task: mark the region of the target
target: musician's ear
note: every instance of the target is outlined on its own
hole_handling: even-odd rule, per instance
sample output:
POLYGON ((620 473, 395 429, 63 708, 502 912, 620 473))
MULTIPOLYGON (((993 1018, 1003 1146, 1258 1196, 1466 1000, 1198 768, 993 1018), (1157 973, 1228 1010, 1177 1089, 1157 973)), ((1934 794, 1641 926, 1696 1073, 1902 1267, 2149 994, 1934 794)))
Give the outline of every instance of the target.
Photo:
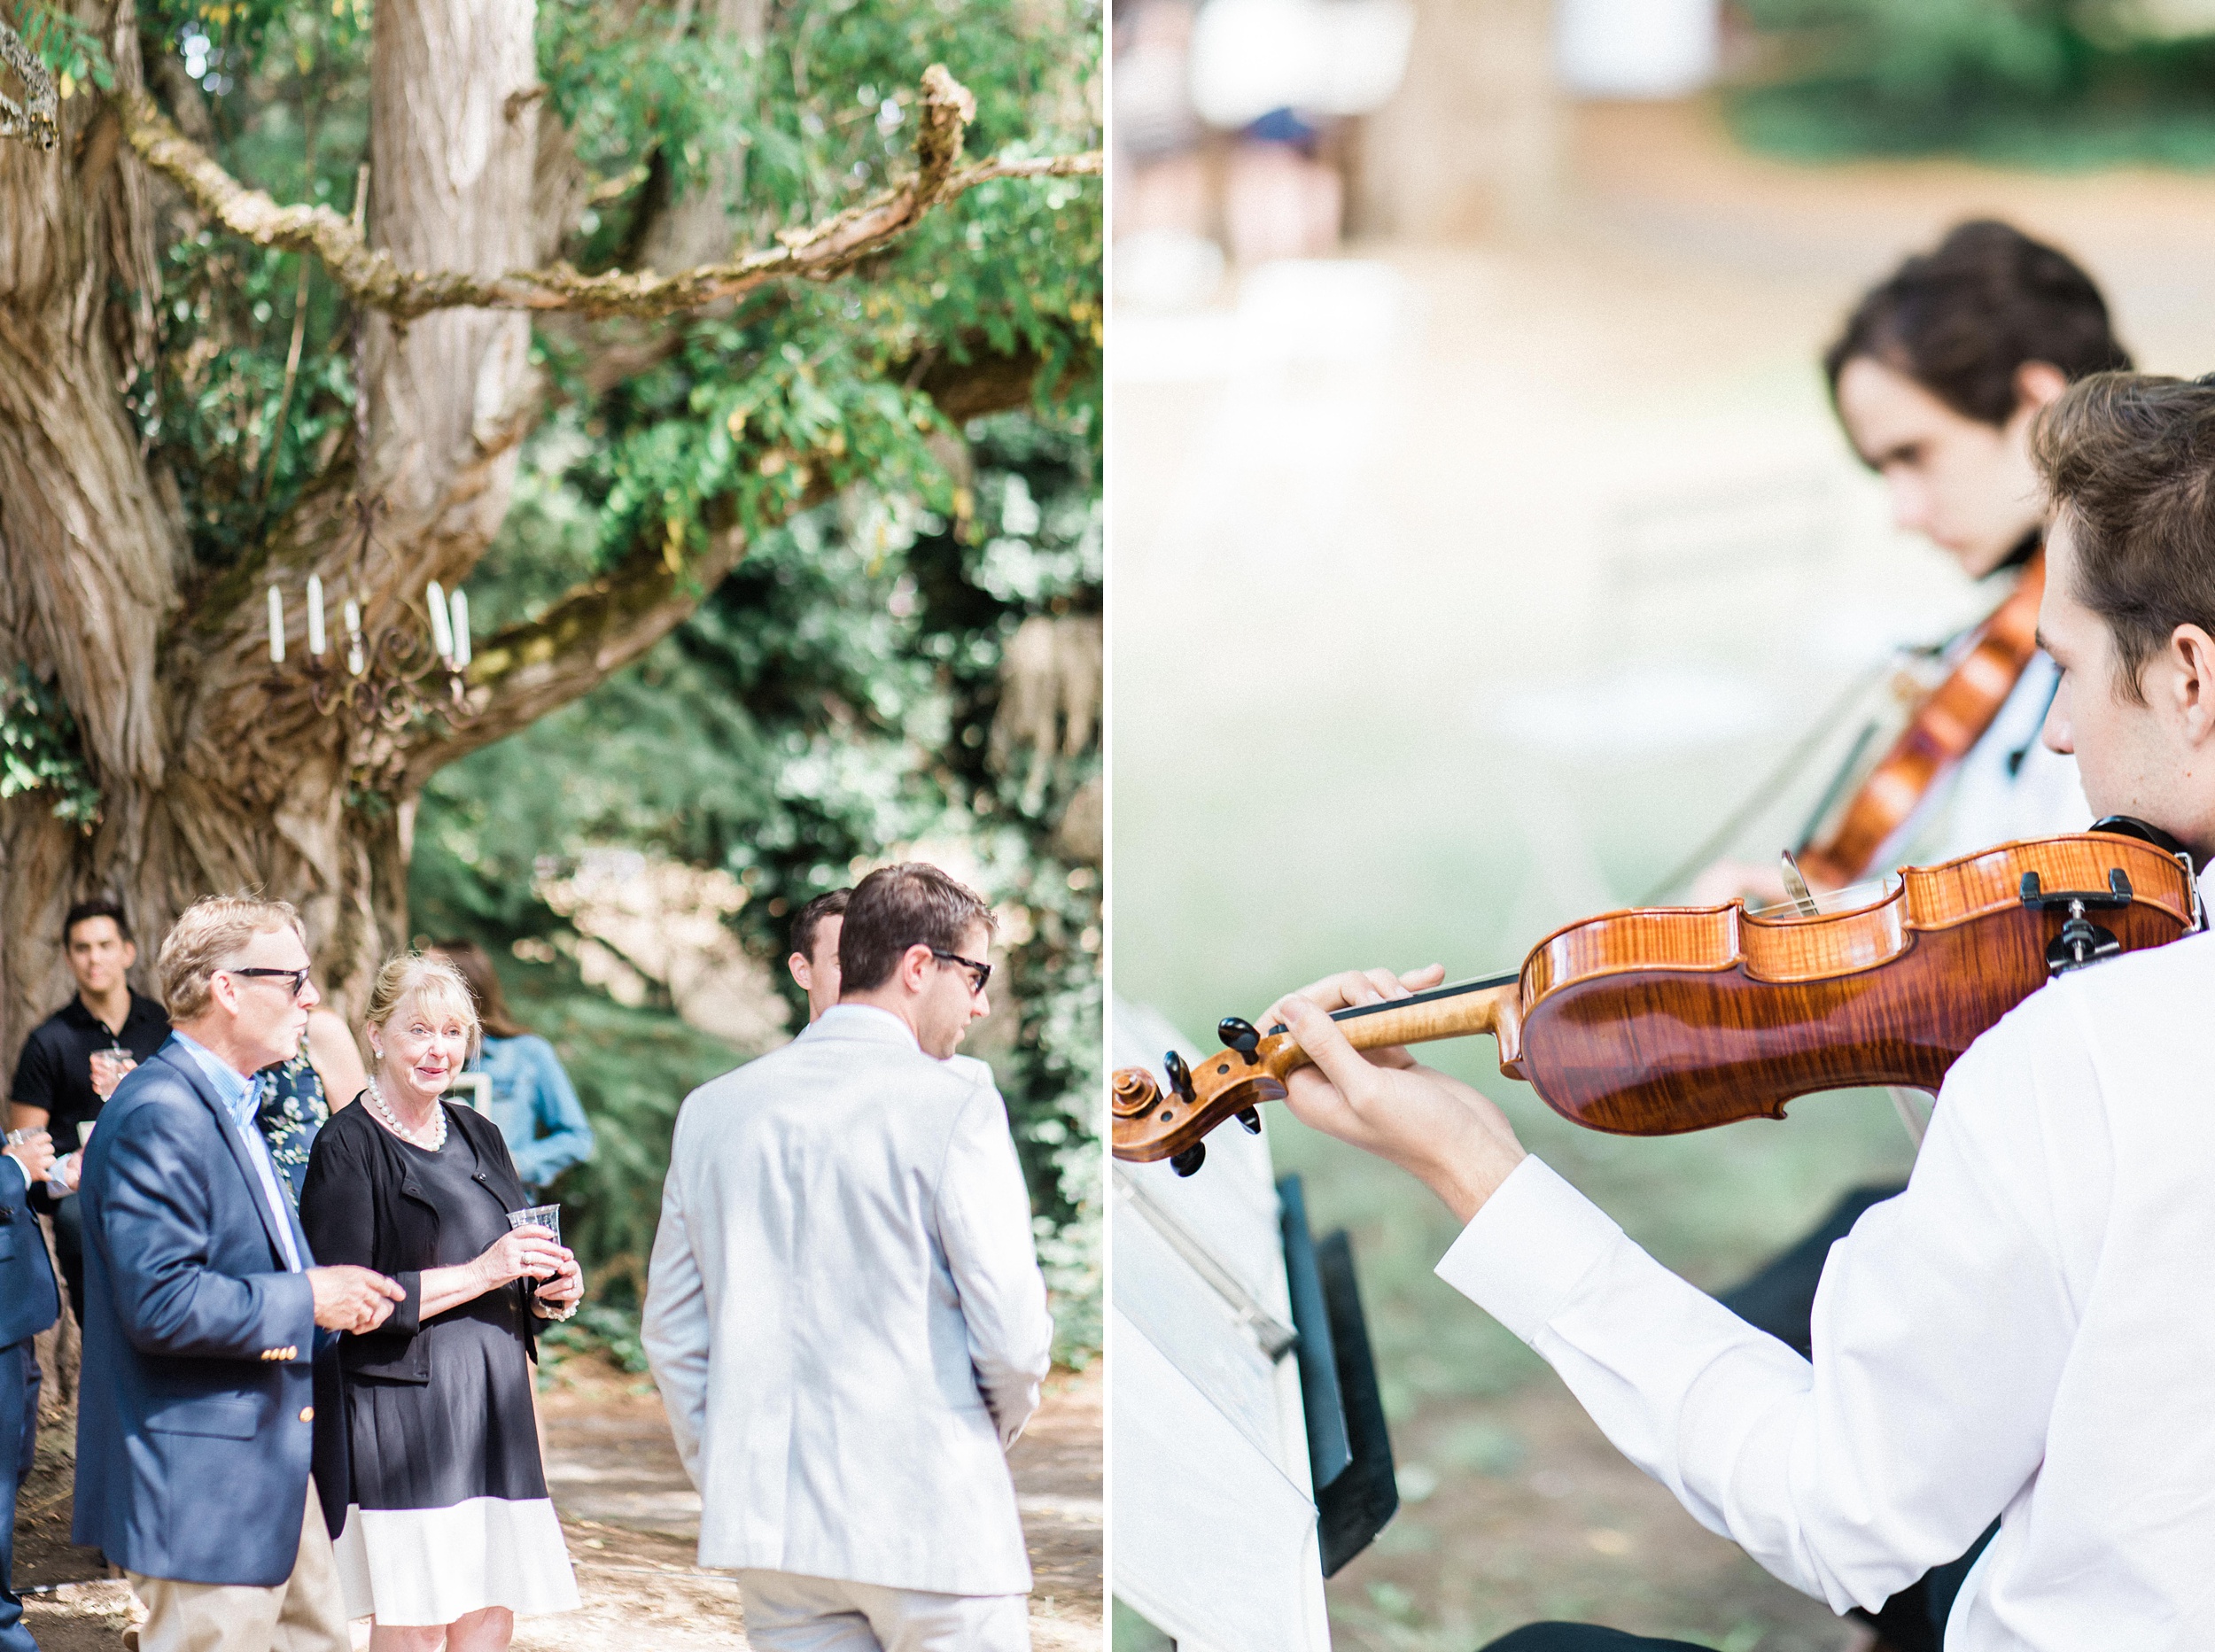
POLYGON ((2027 412, 2034 413, 2057 399, 2068 386, 2069 379, 2061 369, 2049 362, 2033 360, 2021 363, 2016 369, 2012 378, 2017 415, 2027 412))
POLYGON ((2164 651, 2169 679, 2164 687, 2188 742, 2194 745, 2215 743, 2215 637, 2199 625, 2188 624, 2176 627, 2164 651))

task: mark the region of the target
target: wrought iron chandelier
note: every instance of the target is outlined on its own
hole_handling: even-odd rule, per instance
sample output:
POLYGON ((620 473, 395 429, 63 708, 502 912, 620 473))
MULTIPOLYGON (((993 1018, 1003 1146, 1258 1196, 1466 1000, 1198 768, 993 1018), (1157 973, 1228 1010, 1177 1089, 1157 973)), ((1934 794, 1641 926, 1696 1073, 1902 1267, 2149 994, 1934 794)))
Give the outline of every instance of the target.
MULTIPOLYGON (((479 715, 468 698, 465 674, 472 653, 467 596, 460 588, 447 593, 436 580, 426 584, 419 610, 411 603, 400 623, 368 633, 358 596, 349 595, 338 605, 344 646, 342 654, 330 635, 324 587, 320 575, 309 574, 305 587, 305 654, 293 669, 304 676, 307 698, 319 715, 329 717, 345 711, 358 726, 397 732, 431 714, 455 727, 467 726, 479 715)), ((298 680, 285 670, 293 654, 288 644, 285 593, 274 579, 268 588, 268 688, 273 694, 290 691, 298 680)), ((370 543, 374 503, 359 504, 361 540, 354 586, 370 543)))

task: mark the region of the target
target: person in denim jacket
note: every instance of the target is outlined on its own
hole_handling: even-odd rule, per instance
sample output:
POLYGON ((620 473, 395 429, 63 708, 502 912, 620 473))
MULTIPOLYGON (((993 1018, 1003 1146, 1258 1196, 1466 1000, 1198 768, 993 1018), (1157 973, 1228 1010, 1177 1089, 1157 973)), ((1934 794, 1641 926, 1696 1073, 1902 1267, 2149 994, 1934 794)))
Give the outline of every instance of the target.
POLYGON ((595 1136, 576 1092, 551 1045, 544 1038, 527 1033, 509 1012, 499 979, 486 953, 474 942, 459 939, 439 942, 436 951, 458 967, 472 989, 484 1034, 480 1056, 470 1069, 488 1074, 492 1086, 491 1109, 524 1183, 536 1195, 570 1166, 589 1160, 595 1150, 595 1136))

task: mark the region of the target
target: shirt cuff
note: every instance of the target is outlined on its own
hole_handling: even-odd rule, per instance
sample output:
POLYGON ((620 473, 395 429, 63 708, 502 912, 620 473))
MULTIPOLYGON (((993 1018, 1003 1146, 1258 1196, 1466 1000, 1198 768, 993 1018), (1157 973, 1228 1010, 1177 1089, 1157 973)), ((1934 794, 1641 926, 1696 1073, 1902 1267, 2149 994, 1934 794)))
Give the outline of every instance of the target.
POLYGON ((1623 1236, 1619 1225, 1534 1154, 1525 1158, 1492 1194, 1437 1265, 1436 1275, 1491 1314, 1527 1344, 1565 1307, 1581 1281, 1623 1236))

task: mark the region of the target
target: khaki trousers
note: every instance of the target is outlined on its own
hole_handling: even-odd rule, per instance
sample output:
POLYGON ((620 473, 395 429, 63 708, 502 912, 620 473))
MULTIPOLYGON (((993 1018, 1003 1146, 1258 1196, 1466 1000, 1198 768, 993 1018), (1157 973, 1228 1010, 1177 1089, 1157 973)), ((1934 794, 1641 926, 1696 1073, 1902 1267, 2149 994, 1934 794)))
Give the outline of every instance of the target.
POLYGON ((746 1638, 756 1652, 1029 1652, 1028 1594, 966 1596, 820 1578, 781 1571, 741 1570, 739 1578, 746 1638))
POLYGON ((140 1652, 352 1652, 332 1545, 311 1479, 307 1491, 300 1542, 292 1572, 285 1583, 271 1586, 214 1585, 149 1578, 132 1571, 126 1576, 150 1614, 138 1633, 140 1652))

